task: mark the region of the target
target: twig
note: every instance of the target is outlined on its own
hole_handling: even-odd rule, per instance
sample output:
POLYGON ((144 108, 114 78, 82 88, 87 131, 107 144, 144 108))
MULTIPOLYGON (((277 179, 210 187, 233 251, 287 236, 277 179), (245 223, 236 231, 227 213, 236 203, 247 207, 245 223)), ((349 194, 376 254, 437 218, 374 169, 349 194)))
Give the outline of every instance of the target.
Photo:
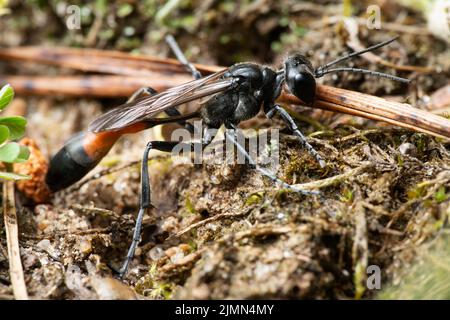
POLYGON ((378 133, 381 131, 378 129, 370 129, 366 130, 362 130, 358 132, 342 137, 337 138, 331 142, 336 143, 340 143, 351 140, 356 138, 360 138, 364 139, 366 135, 373 133, 378 133))
MULTIPOLYGON (((426 111, 415 108, 408 104, 400 103, 357 92, 327 86, 319 85, 317 89, 317 99, 313 107, 329 111, 343 113, 383 122, 432 135, 444 139, 450 139, 450 120, 426 111)), ((120 97, 128 96, 139 87, 150 86, 158 90, 164 89, 187 82, 187 78, 183 75, 175 75, 169 78, 161 76, 157 79, 122 77, 124 76, 54 77, 41 77, 37 78, 20 76, 5 76, 4 80, 10 82, 18 93, 27 94, 62 94, 74 96, 97 96, 120 97)), ((303 105, 301 101, 289 93, 284 92, 278 101, 295 105, 303 105)))
MULTIPOLYGON (((79 182, 73 186, 69 189, 65 190, 68 192, 72 192, 76 190, 78 190, 85 184, 89 182, 110 174, 121 171, 130 167, 140 164, 141 160, 134 160, 136 161, 131 161, 122 165, 109 168, 103 170, 79 182)), ((166 159, 171 156, 170 155, 164 154, 162 155, 157 155, 148 160, 151 161, 157 161, 165 159, 166 159)))
MULTIPOLYGON (((391 101, 382 98, 344 89, 323 85, 318 85, 314 107, 330 111, 344 113, 378 121, 383 121, 398 126, 425 133, 448 140, 450 139, 450 120, 433 114, 429 112, 415 108, 408 104, 391 101)), ((279 99, 280 102, 285 102, 293 104, 303 104, 300 100, 291 94, 284 92, 279 99)))
MULTIPOLYGON (((64 48, 45 49, 39 48, 13 48, 0 53, 0 58, 13 59, 19 59, 31 61, 36 58, 46 63, 93 71, 96 67, 98 72, 118 74, 122 76, 96 76, 72 78, 68 77, 57 77, 58 81, 50 77, 38 77, 39 82, 34 83, 30 77, 2 77, 12 84, 18 93, 31 93, 44 94, 53 93, 88 96, 129 96, 131 92, 142 86, 151 86, 157 89, 172 87, 190 80, 180 63, 167 59, 139 56, 113 51, 87 50, 80 50, 64 48), (141 74, 142 70, 151 70, 153 76, 141 74), (109 70, 98 70, 100 65, 109 66, 109 70), (129 78, 122 75, 130 75, 122 70, 128 69, 133 74, 129 78), (143 66, 143 62, 152 64, 153 68, 143 66), (159 77, 154 77, 156 69, 159 77), (70 62, 64 61, 67 55, 70 62), (84 69, 86 63, 91 66, 84 69), (141 70, 136 74, 136 69, 141 70)), ((450 120, 416 108, 410 105, 391 101, 362 93, 321 85, 317 85, 316 100, 312 107, 358 116, 399 126, 445 139, 450 139, 450 120)), ((278 102, 284 102, 303 105, 302 101, 285 92, 279 97, 278 102)), ((200 71, 206 74, 222 70, 221 66, 212 66, 196 65, 200 71)))
POLYGON ((188 267, 186 266, 192 265, 199 259, 200 259, 203 253, 206 249, 204 248, 196 251, 182 258, 178 261, 174 263, 166 265, 165 265, 159 269, 159 273, 162 275, 166 274, 175 270, 176 269, 183 267, 188 267))
POLYGON ((83 206, 78 204, 74 204, 70 206, 70 208, 76 210, 85 215, 92 214, 96 216, 98 215, 104 217, 110 217, 116 220, 120 219, 121 216, 115 212, 114 211, 101 208, 94 207, 93 205, 91 206, 83 206))
POLYGON ((8 250, 10 279, 12 284, 15 299, 20 300, 28 300, 28 296, 25 283, 20 254, 17 217, 15 204, 14 185, 14 181, 4 181, 3 186, 3 212, 6 231, 7 245, 8 250))
POLYGON ((337 138, 331 141, 330 143, 334 144, 338 144, 344 142, 355 139, 360 138, 363 140, 367 141, 366 136, 366 135, 373 134, 381 134, 398 133, 405 134, 409 131, 407 131, 403 128, 387 127, 383 127, 385 128, 370 129, 364 130, 360 130, 354 133, 347 135, 346 136, 337 138))
MULTIPOLYGON (((83 49, 59 47, 55 48, 39 47, 15 47, 11 48, 3 48, 0 52, 0 59, 9 60, 27 61, 61 67, 70 68, 87 72, 92 72, 121 75, 134 77, 138 76, 150 77, 154 77, 155 75, 179 73, 186 74, 185 68, 177 60, 166 58, 161 58, 144 55, 131 54, 118 51, 91 49, 83 49)), ((195 64, 195 67, 202 73, 212 73, 221 70, 223 67, 195 64)))
POLYGON ((68 189, 68 191, 73 192, 71 191, 79 190, 82 186, 91 181, 96 180, 102 177, 128 168, 136 165, 140 163, 140 160, 137 160, 126 163, 126 164, 105 169, 77 183, 73 186, 68 189))
POLYGON ((225 243, 230 240, 235 241, 240 241, 246 238, 253 237, 260 237, 286 234, 291 232, 295 229, 292 226, 287 225, 283 226, 267 226, 255 227, 247 230, 235 232, 236 233, 227 234, 217 241, 217 243, 225 243))
POLYGON ((304 190, 313 190, 331 186, 341 183, 348 179, 356 176, 365 171, 374 165, 373 163, 369 162, 364 162, 361 166, 354 169, 348 171, 348 172, 324 179, 310 182, 301 184, 295 184, 294 187, 304 190))
POLYGON ((53 234, 45 234, 36 236, 34 235, 29 235, 22 233, 19 237, 31 240, 53 239, 56 237, 71 235, 78 235, 80 236, 92 234, 103 234, 110 233, 111 231, 111 227, 105 227, 103 228, 98 228, 84 229, 74 230, 72 231, 68 229, 60 230, 55 231, 53 234))
POLYGON ((38 76, 2 75, 1 83, 10 83, 14 88, 17 93, 28 95, 42 95, 59 94, 69 96, 102 97, 128 97, 138 88, 145 86, 150 86, 158 91, 162 91, 174 86, 182 84, 192 80, 191 76, 183 75, 170 76, 158 73, 150 77, 146 76, 144 77, 117 75, 85 75, 81 76, 77 75, 69 76, 38 76))
POLYGON ((370 210, 379 215, 383 215, 384 216, 389 217, 392 215, 390 214, 392 213, 388 212, 381 207, 377 206, 375 206, 365 201, 361 201, 361 205, 365 208, 370 210))
MULTIPOLYGON (((339 151, 326 140, 322 140, 314 137, 316 133, 320 131, 317 131, 307 136, 307 140, 310 144, 323 146, 325 148, 329 149, 333 156, 338 156, 339 152, 339 151)), ((298 141, 298 137, 291 135, 287 135, 282 138, 288 141, 298 141)))
POLYGON ((196 223, 194 223, 184 229, 173 235, 167 238, 166 240, 168 240, 179 237, 187 233, 193 229, 194 229, 214 221, 220 220, 218 219, 228 218, 241 216, 249 213, 249 210, 244 210, 246 211, 241 211, 237 213, 224 213, 213 216, 203 220, 196 223))

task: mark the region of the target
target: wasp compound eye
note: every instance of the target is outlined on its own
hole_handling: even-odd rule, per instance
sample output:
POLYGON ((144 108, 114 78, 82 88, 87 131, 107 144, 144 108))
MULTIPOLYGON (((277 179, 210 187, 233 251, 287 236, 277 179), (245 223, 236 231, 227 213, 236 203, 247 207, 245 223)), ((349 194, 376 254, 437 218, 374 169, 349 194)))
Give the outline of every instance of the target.
POLYGON ((311 104, 314 102, 316 91, 316 82, 315 78, 313 74, 312 67, 310 63, 304 56, 298 54, 288 58, 285 62, 285 80, 290 92, 307 104, 311 104))

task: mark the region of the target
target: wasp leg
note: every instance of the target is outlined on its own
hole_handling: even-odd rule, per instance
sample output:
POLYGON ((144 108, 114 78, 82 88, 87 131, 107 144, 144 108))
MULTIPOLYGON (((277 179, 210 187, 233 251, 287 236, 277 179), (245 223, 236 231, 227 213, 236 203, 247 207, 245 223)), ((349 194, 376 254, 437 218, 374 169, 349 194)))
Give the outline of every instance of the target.
POLYGON ((200 143, 196 142, 186 143, 175 141, 154 141, 148 142, 144 151, 141 166, 141 185, 140 206, 133 233, 133 238, 131 243, 125 260, 119 272, 119 275, 122 280, 127 271, 130 263, 134 255, 137 246, 140 240, 143 216, 147 210, 152 207, 151 200, 151 189, 148 172, 148 153, 153 149, 165 152, 172 152, 173 148, 178 145, 183 144, 190 147, 191 151, 195 150, 198 144, 203 150, 213 139, 215 134, 210 134, 210 131, 205 128, 209 133, 200 143))
POLYGON ((137 98, 143 94, 149 95, 150 96, 158 93, 157 92, 155 89, 154 89, 150 87, 142 87, 138 89, 128 98, 127 103, 129 103, 135 101, 137 98))
POLYGON ((248 153, 245 149, 237 140, 237 132, 238 128, 234 125, 230 125, 233 130, 233 134, 229 134, 228 129, 225 133, 226 138, 237 147, 238 152, 242 154, 247 160, 252 167, 253 167, 264 176, 268 178, 273 182, 280 185, 284 188, 307 195, 316 195, 320 193, 316 191, 310 191, 299 189, 283 181, 267 170, 257 165, 255 161, 248 153))
POLYGON ((299 129, 294 121, 287 111, 278 105, 275 104, 270 108, 266 112, 267 117, 271 119, 274 115, 278 112, 286 124, 294 134, 296 136, 300 139, 300 142, 307 150, 316 160, 322 168, 326 166, 326 164, 322 157, 318 153, 307 141, 306 138, 299 129))
POLYGON ((135 253, 136 247, 140 240, 140 232, 141 232, 143 216, 147 209, 151 207, 150 186, 148 180, 148 154, 152 146, 150 142, 145 148, 142 162, 141 167, 141 186, 140 207, 136 221, 132 241, 127 254, 126 259, 119 272, 120 279, 122 279, 127 271, 130 262, 135 253))
MULTIPOLYGON (((140 95, 145 94, 151 96, 157 94, 158 92, 154 89, 150 87, 141 87, 133 93, 127 101, 127 103, 128 103, 135 101, 140 95)), ((181 116, 181 114, 175 107, 171 107, 163 111, 170 117, 177 116, 181 116)), ((194 128, 192 124, 185 121, 178 121, 177 123, 182 126, 184 126, 192 135, 194 132, 194 128)))
POLYGON ((172 35, 167 35, 165 39, 167 43, 175 55, 177 59, 192 75, 196 80, 200 79, 202 77, 201 73, 197 70, 193 64, 189 62, 183 53, 175 39, 172 35))

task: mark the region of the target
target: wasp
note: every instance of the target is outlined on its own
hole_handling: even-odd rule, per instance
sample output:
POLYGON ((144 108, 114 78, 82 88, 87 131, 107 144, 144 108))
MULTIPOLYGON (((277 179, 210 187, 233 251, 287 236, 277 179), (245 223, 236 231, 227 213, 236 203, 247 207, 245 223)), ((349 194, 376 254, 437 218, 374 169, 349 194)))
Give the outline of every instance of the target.
MULTIPOLYGON (((286 183, 267 170, 257 165, 242 145, 238 143, 235 135, 229 132, 235 132, 240 122, 255 117, 262 109, 269 119, 278 114, 301 144, 318 163, 322 167, 326 166, 325 160, 308 142, 288 112, 276 103, 284 84, 288 87, 289 91, 309 106, 313 106, 316 94, 316 79, 330 73, 341 72, 357 72, 407 83, 410 80, 379 72, 354 68, 329 68, 343 61, 392 43, 396 37, 363 50, 349 54, 317 68, 313 67, 310 61, 303 54, 295 53, 287 57, 281 70, 275 70, 271 67, 254 63, 239 63, 203 78, 193 65, 185 57, 173 37, 168 36, 167 41, 177 58, 193 76, 194 80, 159 93, 150 87, 142 88, 135 92, 126 103, 101 115, 90 123, 87 132, 82 132, 70 139, 51 160, 46 181, 52 191, 57 191, 72 185, 92 170, 109 151, 118 139, 125 134, 135 133, 159 125, 176 122, 186 127, 189 131, 193 132, 193 126, 187 121, 199 117, 202 121, 204 134, 200 142, 189 142, 189 147, 193 150, 198 143, 204 148, 211 143, 215 136, 212 132, 216 132, 223 125, 227 130, 225 136, 248 161, 248 163, 269 179, 285 188, 307 195, 317 194, 317 192, 298 189, 286 183), (176 108, 180 105, 209 96, 197 111, 187 114, 181 114, 176 108), (163 118, 155 117, 163 111, 169 117, 163 118)), ((151 193, 148 172, 148 156, 151 149, 169 152, 181 142, 175 141, 149 141, 145 147, 141 164, 141 189, 139 209, 132 240, 127 256, 119 273, 121 278, 125 275, 140 239, 142 221, 144 214, 151 206, 151 193)))

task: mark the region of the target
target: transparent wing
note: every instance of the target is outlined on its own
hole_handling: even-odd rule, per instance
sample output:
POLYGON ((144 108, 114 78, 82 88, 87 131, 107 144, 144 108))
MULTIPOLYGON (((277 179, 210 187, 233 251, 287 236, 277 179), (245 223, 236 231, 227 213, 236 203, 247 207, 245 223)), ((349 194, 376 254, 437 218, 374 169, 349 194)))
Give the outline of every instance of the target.
POLYGON ((194 80, 182 85, 174 87, 155 95, 140 98, 132 102, 121 105, 99 116, 89 125, 88 130, 92 132, 111 131, 118 130, 153 117, 157 114, 171 107, 175 107, 188 102, 220 92, 227 90, 233 85, 233 78, 219 79, 228 70, 226 69, 201 79, 194 80))

